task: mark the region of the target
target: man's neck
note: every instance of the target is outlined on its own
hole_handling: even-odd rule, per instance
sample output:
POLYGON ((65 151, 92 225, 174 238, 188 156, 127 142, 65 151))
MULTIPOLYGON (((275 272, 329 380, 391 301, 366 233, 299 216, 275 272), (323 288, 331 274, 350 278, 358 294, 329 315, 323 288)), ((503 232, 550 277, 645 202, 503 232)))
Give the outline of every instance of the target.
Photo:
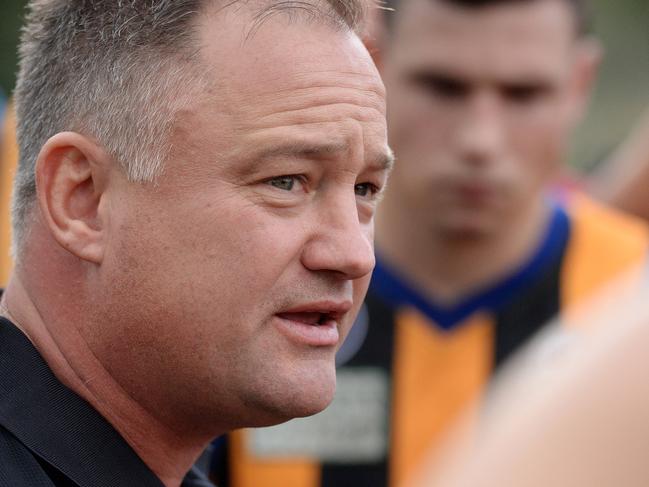
POLYGON ((411 218, 403 217, 401 211, 385 211, 377 220, 376 244, 378 253, 393 267, 397 268, 417 285, 424 294, 443 304, 453 305, 469 294, 489 287, 513 272, 530 258, 543 239, 549 222, 550 207, 540 199, 495 231, 489 234, 464 236, 445 232, 437 232, 411 218))
POLYGON ((168 428, 131 398, 114 380, 93 354, 70 320, 65 327, 54 324, 66 320, 65 313, 44 319, 45 312, 30 297, 19 277, 13 276, 0 303, 0 314, 14 323, 30 340, 59 380, 87 402, 110 423, 166 487, 179 487, 187 472, 207 445, 208 439, 188 439, 168 428))

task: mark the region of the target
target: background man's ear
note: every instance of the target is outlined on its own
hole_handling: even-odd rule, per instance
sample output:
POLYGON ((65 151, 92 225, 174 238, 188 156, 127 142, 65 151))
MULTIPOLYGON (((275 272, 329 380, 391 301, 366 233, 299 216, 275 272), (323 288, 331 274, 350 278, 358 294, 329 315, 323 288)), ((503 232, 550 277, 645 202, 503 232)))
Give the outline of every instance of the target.
POLYGON ((65 249, 79 258, 94 263, 100 263, 103 258, 106 224, 100 210, 112 163, 111 157, 94 142, 80 134, 71 132, 64 132, 56 135, 47 141, 41 150, 36 163, 36 175, 37 195, 43 219, 55 240, 65 249))
POLYGON ((375 3, 373 2, 370 9, 365 30, 362 37, 363 42, 377 67, 381 70, 382 66, 382 52, 385 47, 387 39, 386 24, 386 15, 394 15, 394 12, 388 11, 381 8, 381 3, 375 3))
POLYGON ((574 92, 573 97, 574 101, 573 118, 573 124, 578 124, 584 116, 588 106, 596 80, 603 53, 603 49, 600 43, 594 38, 588 38, 579 42, 577 49, 574 70, 573 88, 574 92))

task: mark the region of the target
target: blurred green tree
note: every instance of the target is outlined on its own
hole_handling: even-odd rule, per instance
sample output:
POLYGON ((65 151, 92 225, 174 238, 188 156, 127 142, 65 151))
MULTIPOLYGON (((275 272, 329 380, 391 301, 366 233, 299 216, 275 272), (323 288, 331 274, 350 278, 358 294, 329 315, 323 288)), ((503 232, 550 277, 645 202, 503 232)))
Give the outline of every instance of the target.
POLYGON ((16 59, 17 61, 16 46, 19 35, 20 26, 22 22, 26 0, 2 0, 0 3, 0 86, 5 94, 9 94, 13 88, 15 81, 16 59))

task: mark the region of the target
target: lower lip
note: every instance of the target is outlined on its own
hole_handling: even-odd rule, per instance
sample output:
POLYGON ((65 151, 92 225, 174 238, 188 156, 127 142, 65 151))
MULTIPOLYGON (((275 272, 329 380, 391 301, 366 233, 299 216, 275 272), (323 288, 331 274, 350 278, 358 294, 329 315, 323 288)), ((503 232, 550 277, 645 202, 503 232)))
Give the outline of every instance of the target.
POLYGON ((292 341, 305 345, 317 347, 326 347, 337 346, 339 339, 339 334, 337 324, 335 320, 329 320, 322 324, 316 325, 312 325, 279 317, 275 315, 273 320, 278 329, 288 338, 292 341))

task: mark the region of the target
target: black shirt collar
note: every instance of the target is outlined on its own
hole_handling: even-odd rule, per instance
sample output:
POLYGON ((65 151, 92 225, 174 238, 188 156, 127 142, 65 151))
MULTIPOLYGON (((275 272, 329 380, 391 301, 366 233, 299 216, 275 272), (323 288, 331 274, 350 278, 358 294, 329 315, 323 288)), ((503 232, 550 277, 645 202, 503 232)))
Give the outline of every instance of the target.
MULTIPOLYGON (((165 487, 109 423, 83 399, 59 382, 28 338, 9 321, 0 317, 0 423, 31 451, 82 487, 165 487)), ((183 483, 183 487, 207 487, 211 485, 200 472, 192 470, 183 483)))

